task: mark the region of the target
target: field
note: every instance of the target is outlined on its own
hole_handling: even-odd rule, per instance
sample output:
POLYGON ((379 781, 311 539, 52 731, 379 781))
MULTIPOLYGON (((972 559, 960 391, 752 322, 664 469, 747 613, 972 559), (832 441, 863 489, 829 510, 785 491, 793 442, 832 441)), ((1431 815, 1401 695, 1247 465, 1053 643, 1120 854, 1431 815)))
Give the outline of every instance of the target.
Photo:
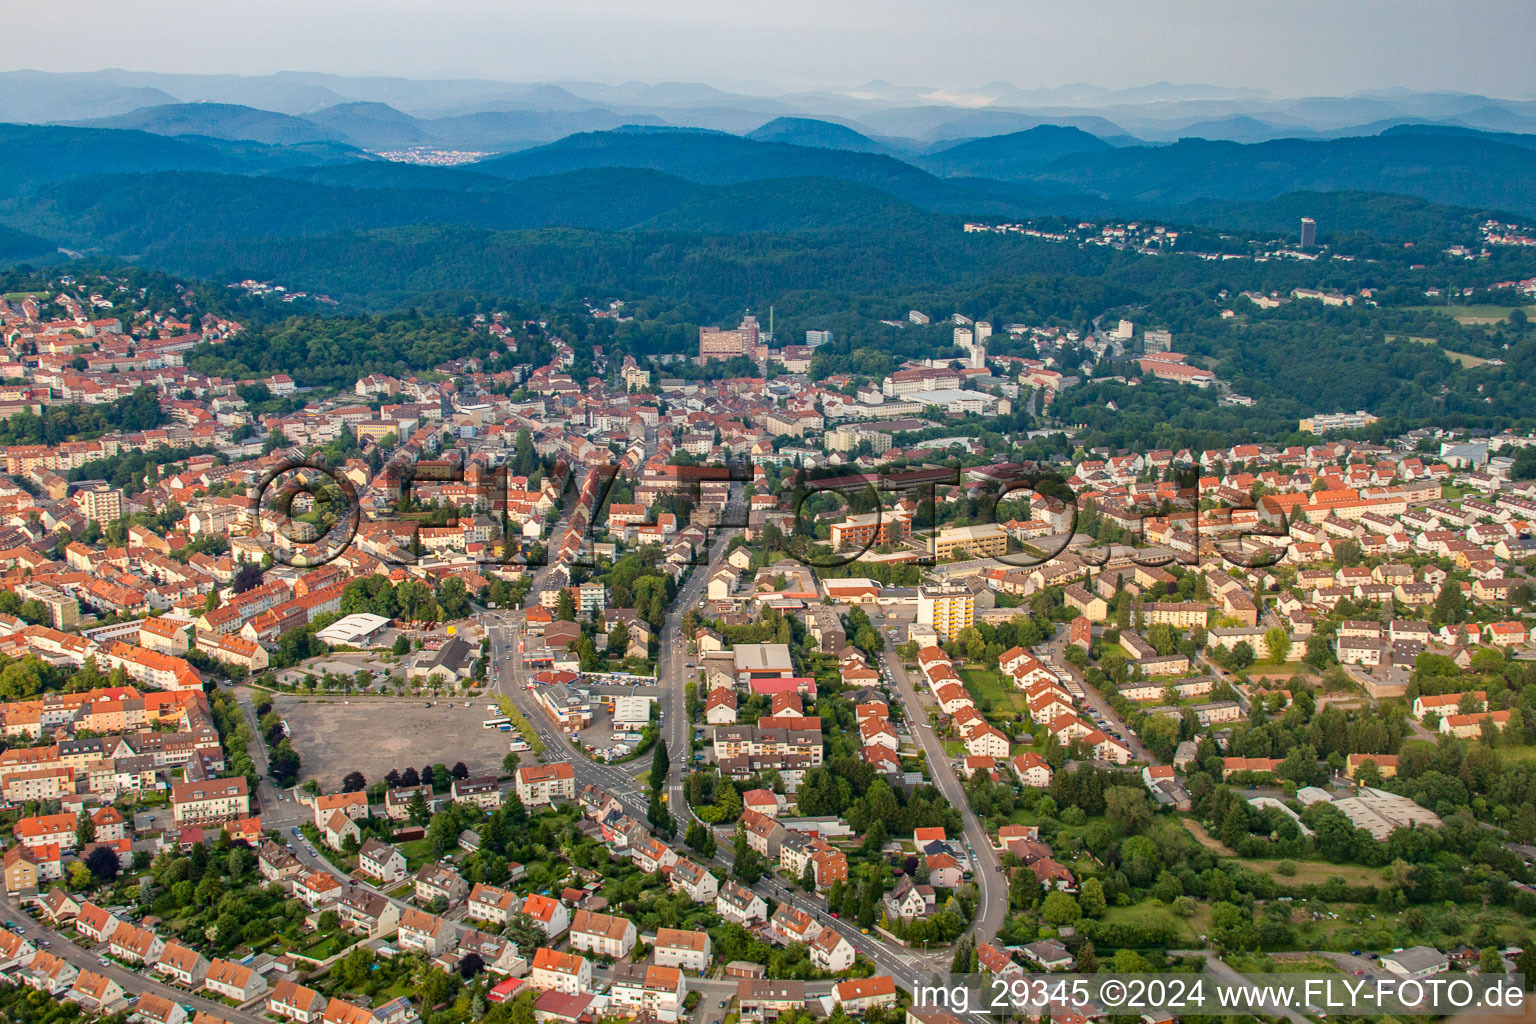
POLYGON ((353 770, 361 771, 369 782, 381 779, 392 768, 420 767, 440 762, 450 766, 462 760, 474 775, 498 775, 512 734, 481 728, 487 716, 483 702, 450 706, 437 700, 430 709, 421 700, 368 698, 351 700, 303 698, 277 694, 273 705, 288 723, 293 747, 300 754, 303 779, 316 778, 326 791, 339 791, 342 776, 353 770))
MULTIPOLYGON (((1467 368, 1474 368, 1485 364, 1487 360, 1483 358, 1464 353, 1457 352, 1447 349, 1443 349, 1446 355, 1454 361, 1467 368)), ((1438 341, 1434 338, 1414 336, 1401 336, 1395 336, 1392 340, 1400 341, 1405 340, 1411 342, 1430 345, 1437 345, 1438 341)), ((1491 317, 1482 319, 1457 317, 1458 321, 1465 323, 1490 323, 1497 322, 1502 317, 1491 317)))
POLYGON ((1280 875, 1277 870, 1282 861, 1278 859, 1240 859, 1236 861, 1245 867, 1271 875, 1281 884, 1322 884, 1334 877, 1342 878, 1348 885, 1377 886, 1382 884, 1381 869, 1358 866, 1299 860, 1290 862, 1295 866, 1295 874, 1290 876, 1280 875))
POLYGON ((1521 307, 1497 305, 1460 305, 1413 307, 1414 308, 1427 309, 1450 316, 1461 324, 1489 324, 1503 322, 1515 308, 1522 308, 1528 316, 1536 316, 1536 306, 1525 306, 1521 307))

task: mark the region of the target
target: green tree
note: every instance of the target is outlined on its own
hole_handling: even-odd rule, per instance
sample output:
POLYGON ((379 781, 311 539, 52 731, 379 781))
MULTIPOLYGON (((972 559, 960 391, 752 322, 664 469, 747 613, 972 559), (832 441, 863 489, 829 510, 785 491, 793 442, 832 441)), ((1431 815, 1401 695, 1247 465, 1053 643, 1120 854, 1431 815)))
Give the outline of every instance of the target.
POLYGON ((1287 659, 1293 642, 1284 628, 1277 626, 1269 629, 1265 634, 1264 639, 1269 661, 1275 664, 1281 664, 1287 659))
POLYGON ((1058 926, 1073 924, 1082 917, 1082 910, 1076 900, 1068 893, 1054 889, 1046 895, 1041 908, 1042 917, 1049 923, 1058 926))
POLYGON ((75 828, 76 850, 82 849, 95 841, 96 830, 94 822, 90 814, 83 808, 77 812, 75 828))
POLYGON ((1083 884, 1079 893, 1078 900, 1082 914, 1088 917, 1095 918, 1102 916, 1107 907, 1104 891, 1101 882, 1096 878, 1089 878, 1083 884))

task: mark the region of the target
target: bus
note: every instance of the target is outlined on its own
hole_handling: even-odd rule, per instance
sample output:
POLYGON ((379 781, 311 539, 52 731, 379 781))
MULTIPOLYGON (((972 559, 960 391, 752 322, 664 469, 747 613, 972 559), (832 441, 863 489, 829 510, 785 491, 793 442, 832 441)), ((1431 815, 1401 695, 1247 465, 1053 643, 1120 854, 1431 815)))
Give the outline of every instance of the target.
POLYGON ((504 727, 510 727, 511 723, 509 718, 505 717, 498 717, 485 720, 482 724, 484 729, 496 729, 504 727))

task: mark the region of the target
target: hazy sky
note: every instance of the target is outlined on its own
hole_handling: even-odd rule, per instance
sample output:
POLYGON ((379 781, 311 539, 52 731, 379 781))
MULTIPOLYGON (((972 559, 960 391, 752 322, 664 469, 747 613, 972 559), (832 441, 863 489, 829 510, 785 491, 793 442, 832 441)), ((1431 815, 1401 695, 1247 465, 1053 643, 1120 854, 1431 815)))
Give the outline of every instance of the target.
POLYGON ((758 82, 784 89, 858 84, 871 79, 954 90, 1002 80, 1027 88, 1081 82, 1119 88, 1161 81, 1202 82, 1267 89, 1283 96, 1334 94, 1391 86, 1480 92, 1506 97, 1536 96, 1536 5, 1524 0, 952 0, 630 0, 151 0, 0 0, 9 44, 0 62, 7 69, 81 71, 112 67, 159 71, 259 74, 282 70, 431 77, 485 77, 516 81, 542 80, 758 82))

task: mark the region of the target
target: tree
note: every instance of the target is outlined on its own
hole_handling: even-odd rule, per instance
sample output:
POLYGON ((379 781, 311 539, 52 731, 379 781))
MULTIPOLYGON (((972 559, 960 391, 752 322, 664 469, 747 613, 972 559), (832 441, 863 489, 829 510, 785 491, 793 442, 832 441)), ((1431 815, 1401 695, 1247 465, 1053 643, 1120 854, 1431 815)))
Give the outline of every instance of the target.
POLYGON ((712 830, 704 824, 696 820, 689 825, 685 835, 685 841, 687 845, 705 859, 712 859, 716 851, 716 842, 712 830))
POLYGON ((514 775, 519 766, 520 760, 518 752, 510 749, 504 756, 502 760, 502 772, 507 775, 514 775))
POLYGON ((661 739, 657 744, 654 752, 649 777, 649 785, 652 791, 659 791, 665 784, 670 768, 670 761, 666 741, 661 739))
POLYGON ((1438 624, 1458 624, 1466 618, 1466 603, 1465 596, 1456 582, 1447 579, 1433 605, 1432 618, 1438 624))
POLYGON ((82 849, 94 842, 96 833, 94 821, 86 810, 82 808, 77 814, 76 818, 75 833, 76 849, 82 849))
POLYGON ((465 763, 461 761, 454 764, 450 770, 453 779, 458 780, 463 780, 469 778, 470 772, 465 763))
POLYGON ((1098 969, 1098 963, 1093 942, 1084 942, 1077 952, 1074 964, 1074 970, 1079 973, 1095 973, 1098 969))
POLYGON ((346 774, 342 781, 342 793, 351 793, 364 791, 367 785, 366 780, 362 773, 354 770, 346 774))
POLYGON ((562 621, 575 621, 576 611, 574 600, 569 590, 563 588, 558 596, 555 618, 562 621))
POLYGON ((811 861, 807 858, 800 881, 801 888, 807 892, 814 892, 816 887, 814 867, 811 861))
POLYGON ((410 652, 410 641, 406 634, 400 632, 395 639, 392 648, 392 653, 398 657, 402 657, 410 652))
POLYGON ((469 981, 481 972, 485 967, 483 959, 478 953, 470 952, 459 961, 458 972, 462 980, 469 981))
POLYGON ((1292 645, 1289 635, 1282 627, 1277 626, 1271 628, 1265 633, 1264 640, 1269 660, 1275 664, 1281 664, 1287 659, 1292 645))
POLYGON ((1078 903, 1071 895, 1060 890, 1053 890, 1046 895, 1042 904, 1041 915, 1048 923, 1058 926, 1073 924, 1082 917, 1082 911, 1078 903))
POLYGON ((1081 911, 1086 916, 1096 918, 1102 916, 1107 907, 1105 896, 1101 882, 1096 878, 1089 878, 1083 883, 1078 898, 1081 911))
POLYGON ((1126 786, 1112 786, 1104 792, 1105 813, 1109 821, 1123 835, 1130 836, 1139 835, 1151 823, 1151 812, 1143 792, 1126 786))
POLYGON ((116 878, 120 870, 120 861, 117 853, 108 846, 102 845, 94 848, 85 860, 85 866, 96 880, 103 883, 111 881, 116 878))

